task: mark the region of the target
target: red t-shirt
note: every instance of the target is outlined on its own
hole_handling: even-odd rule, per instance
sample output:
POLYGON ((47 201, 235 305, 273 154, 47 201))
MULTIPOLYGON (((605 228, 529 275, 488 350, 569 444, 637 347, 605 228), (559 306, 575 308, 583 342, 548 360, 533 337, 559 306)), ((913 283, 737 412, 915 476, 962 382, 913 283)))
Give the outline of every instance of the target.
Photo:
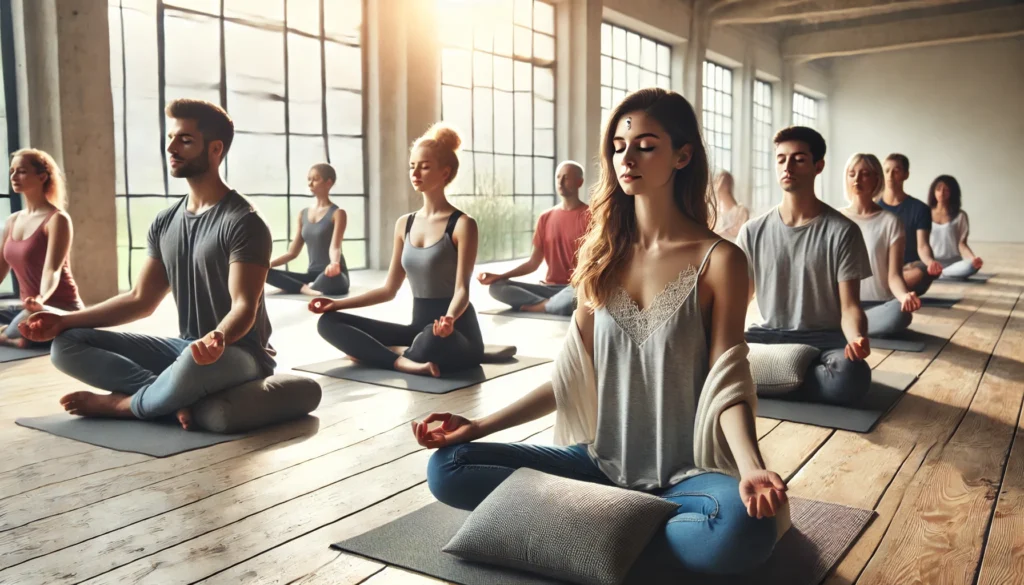
POLYGON ((532 245, 541 250, 548 269, 544 284, 567 285, 577 262, 577 254, 580 239, 585 233, 591 217, 588 205, 582 205, 572 210, 553 208, 546 211, 539 217, 532 245))

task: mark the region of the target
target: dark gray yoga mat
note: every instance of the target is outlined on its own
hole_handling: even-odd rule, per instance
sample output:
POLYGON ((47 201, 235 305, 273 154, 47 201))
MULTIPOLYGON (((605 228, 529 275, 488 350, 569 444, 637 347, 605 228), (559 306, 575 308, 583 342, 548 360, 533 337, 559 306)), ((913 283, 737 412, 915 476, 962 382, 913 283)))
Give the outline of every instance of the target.
POLYGON ((979 272, 966 279, 952 278, 941 277, 937 280, 944 282, 974 284, 985 284, 997 274, 995 273, 983 273, 979 272))
POLYGON ((539 312, 516 311, 511 309, 491 309, 489 310, 480 311, 480 314, 517 318, 521 318, 547 320, 566 322, 571 321, 571 316, 557 315, 539 312))
POLYGON ((922 306, 926 307, 947 308, 951 308, 963 300, 963 297, 931 296, 933 295, 926 295, 921 298, 922 306))
POLYGON ((911 352, 923 352, 926 346, 925 342, 916 340, 893 338, 877 338, 871 337, 869 340, 870 349, 884 349, 911 352))
POLYGON ((4 346, 0 346, 0 363, 10 362, 48 355, 50 354, 49 348, 37 348, 23 349, 4 346))
MULTIPOLYGON (((627 585, 676 585, 682 583, 739 584, 754 583, 786 585, 817 585, 846 552, 874 515, 873 511, 792 497, 790 504, 793 527, 783 536, 771 558, 753 576, 717 578, 689 573, 675 562, 662 537, 656 537, 639 558, 626 581, 627 585)), ((469 513, 437 502, 366 533, 331 546, 336 549, 352 553, 452 582, 467 585, 552 585, 561 581, 491 565, 467 562, 440 551, 462 525, 469 513)))
POLYGON ((201 431, 186 431, 174 422, 89 418, 85 418, 63 413, 40 417, 20 418, 15 421, 18 425, 46 432, 58 436, 119 451, 139 453, 156 457, 164 457, 242 438, 249 434, 220 434, 201 431))
POLYGON ((477 367, 435 378, 370 367, 357 364, 346 358, 339 358, 319 363, 293 368, 297 370, 324 375, 331 377, 377 385, 437 394, 445 393, 481 383, 485 381, 551 361, 547 358, 523 357, 516 357, 502 363, 487 363, 477 367))
POLYGON ((881 417, 891 409, 917 377, 911 374, 873 370, 871 388, 857 404, 849 406, 841 406, 775 398, 758 398, 757 415, 763 417, 861 433, 869 432, 881 417))

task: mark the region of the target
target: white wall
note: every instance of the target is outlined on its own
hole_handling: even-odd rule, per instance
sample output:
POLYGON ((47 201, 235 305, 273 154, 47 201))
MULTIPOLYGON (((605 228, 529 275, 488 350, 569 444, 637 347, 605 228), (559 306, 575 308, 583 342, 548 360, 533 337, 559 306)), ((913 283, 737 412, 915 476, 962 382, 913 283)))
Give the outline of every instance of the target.
POLYGON ((842 167, 850 154, 861 151, 874 153, 882 158, 892 151, 906 154, 911 162, 911 173, 906 189, 910 194, 923 199, 932 180, 939 174, 952 174, 961 184, 965 209, 970 213, 973 239, 981 241, 1024 242, 1021 221, 1024 217, 1024 165, 1020 159, 1024 153, 1024 38, 1017 38, 942 46, 836 59, 833 64, 830 109, 832 133, 826 172, 833 196, 842 194, 842 167))

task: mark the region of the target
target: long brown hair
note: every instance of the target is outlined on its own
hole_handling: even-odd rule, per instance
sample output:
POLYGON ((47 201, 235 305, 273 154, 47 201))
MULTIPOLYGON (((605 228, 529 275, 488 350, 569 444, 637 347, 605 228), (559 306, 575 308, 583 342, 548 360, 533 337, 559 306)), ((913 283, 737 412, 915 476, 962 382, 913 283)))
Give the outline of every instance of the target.
POLYGON ((63 173, 51 155, 39 149, 25 148, 14 152, 11 156, 12 163, 15 158, 20 157, 31 165, 37 174, 46 174, 47 178, 43 185, 43 192, 47 201, 56 208, 62 210, 66 209, 66 183, 63 173))
POLYGON ((611 113, 604 128, 600 150, 600 178, 591 191, 591 222, 580 247, 578 265, 572 277, 572 285, 592 308, 603 307, 629 259, 633 245, 637 240, 635 198, 625 194, 619 184, 613 161, 614 148, 613 139, 620 117, 640 110, 658 122, 670 137, 672 150, 676 150, 688 144, 693 148, 692 157, 686 167, 675 171, 673 181, 673 199, 680 211, 697 223, 711 228, 715 224, 716 202, 709 186, 709 161, 692 105, 680 94, 658 88, 648 88, 629 94, 611 113))

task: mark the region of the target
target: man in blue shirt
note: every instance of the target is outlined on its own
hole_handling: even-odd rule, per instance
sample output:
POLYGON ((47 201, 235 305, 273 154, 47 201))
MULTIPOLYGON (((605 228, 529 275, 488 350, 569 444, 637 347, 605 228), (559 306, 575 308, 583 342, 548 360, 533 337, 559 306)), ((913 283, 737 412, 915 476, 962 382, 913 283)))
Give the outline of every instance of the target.
POLYGON ((892 153, 886 159, 883 166, 885 178, 885 188, 877 203, 883 208, 892 212, 900 218, 906 232, 906 243, 904 257, 903 276, 908 288, 919 296, 923 295, 942 271, 942 266, 934 259, 929 240, 931 228, 931 210, 925 203, 908 195, 902 187, 909 176, 909 160, 904 154, 892 153))

